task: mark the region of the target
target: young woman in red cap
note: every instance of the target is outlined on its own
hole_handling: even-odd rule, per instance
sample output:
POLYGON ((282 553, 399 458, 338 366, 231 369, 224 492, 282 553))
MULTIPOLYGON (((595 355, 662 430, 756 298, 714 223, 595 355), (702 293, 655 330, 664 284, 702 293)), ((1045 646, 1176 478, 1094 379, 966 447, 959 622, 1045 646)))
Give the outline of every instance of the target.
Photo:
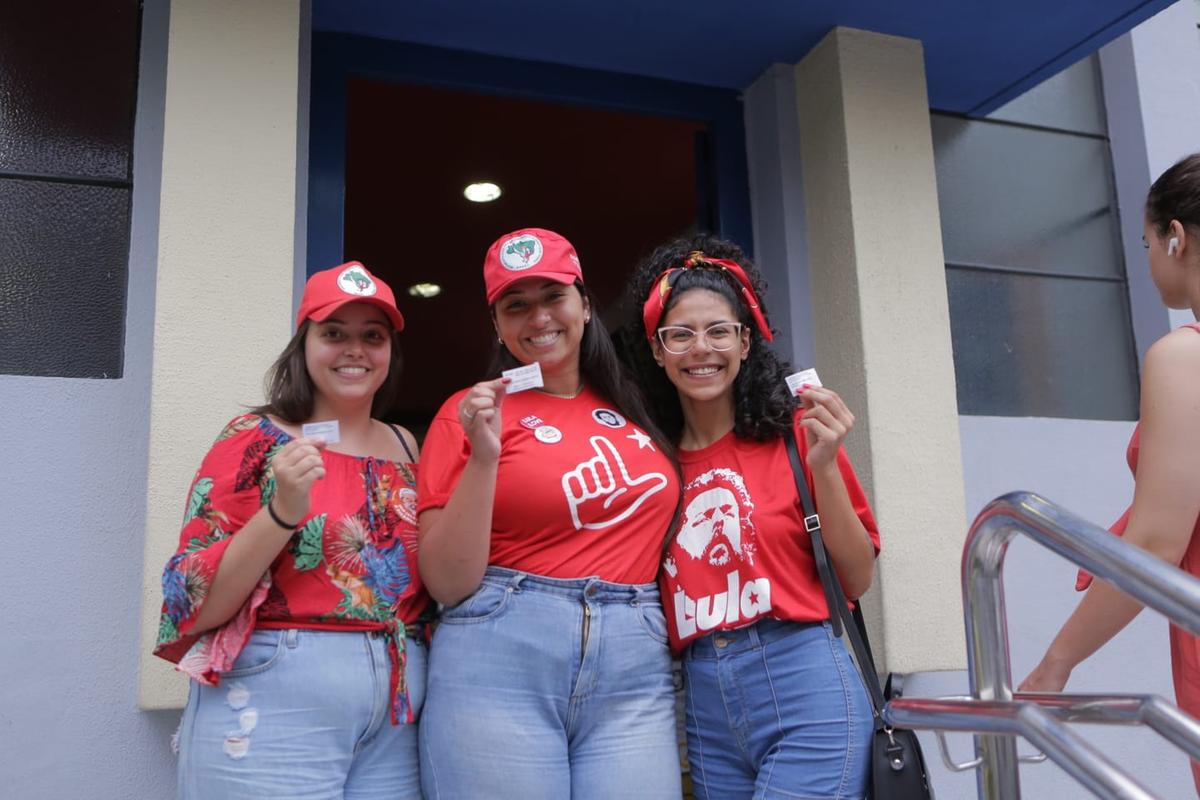
POLYGON ((835 391, 807 386, 796 401, 785 384, 786 368, 766 344, 773 338, 761 302, 762 282, 757 271, 736 245, 700 235, 663 246, 639 267, 631 283, 630 306, 640 312, 628 325, 629 341, 646 343, 629 353, 660 427, 677 446, 683 484, 683 508, 677 531, 666 550, 661 579, 672 649, 682 654, 690 772, 698 799, 725 800, 756 797, 862 798, 866 787, 872 715, 865 689, 842 641, 834 636, 784 441, 795 433, 806 478, 821 516, 827 550, 847 596, 857 598, 870 586, 879 540, 875 521, 842 445, 855 419, 835 391))
POLYGON ((680 797, 680 777, 674 727, 673 688, 665 622, 655 578, 662 548, 678 499, 678 483, 663 440, 647 418, 637 390, 624 375, 587 289, 574 248, 557 233, 526 228, 501 237, 488 251, 483 268, 488 300, 500 347, 495 377, 451 396, 438 412, 425 441, 419 490, 421 573, 432 595, 446 606, 432 644, 427 699, 421 729, 422 782, 428 799, 505 797, 539 800, 680 797), (544 385, 510 393, 499 369, 538 364, 544 385))
MULTIPOLYGON (((1147 351, 1142 370, 1140 418, 1127 450, 1127 462, 1136 479, 1131 508, 1111 527, 1114 533, 1200 578, 1200 323, 1194 321, 1163 337, 1147 351)), ((1187 156, 1163 173, 1152 185, 1145 204, 1143 242, 1147 248, 1150 274, 1167 308, 1187 309, 1200 321, 1200 155, 1187 156)), ((1062 692, 1074 668, 1128 625, 1142 609, 1137 602, 1106 582, 1093 583, 1090 575, 1081 572, 1076 588, 1088 591, 1051 644, 1034 671, 1020 684, 1020 691, 1062 692)), ((1180 708, 1200 718, 1200 639, 1174 626, 1170 626, 1170 649, 1176 695, 1180 708)), ((1200 764, 1192 760, 1193 778, 1200 791, 1200 764)))
POLYGON ((296 332, 268 373, 269 402, 227 424, 203 461, 190 489, 178 548, 162 575, 164 600, 156 652, 192 678, 179 735, 179 798, 420 798, 415 718, 422 703, 426 653, 413 627, 428 601, 416 568, 416 460, 412 435, 375 418, 389 407, 399 389, 401 317, 390 289, 358 262, 314 274, 307 283, 296 320, 296 332), (320 436, 304 434, 304 425, 325 422, 320 436))

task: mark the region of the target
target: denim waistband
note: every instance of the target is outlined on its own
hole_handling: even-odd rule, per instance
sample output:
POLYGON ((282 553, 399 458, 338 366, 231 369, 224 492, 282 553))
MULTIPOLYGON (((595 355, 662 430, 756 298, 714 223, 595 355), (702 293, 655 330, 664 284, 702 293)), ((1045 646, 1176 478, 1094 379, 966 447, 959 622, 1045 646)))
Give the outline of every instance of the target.
POLYGON ((559 596, 570 599, 600 603, 636 603, 641 602, 660 603, 660 596, 657 584, 623 584, 605 581, 595 577, 564 579, 547 577, 496 566, 488 566, 482 582, 521 591, 530 591, 559 596))
POLYGON ((806 622, 784 621, 768 617, 747 626, 734 629, 721 630, 694 640, 685 651, 684 658, 699 658, 710 659, 726 657, 733 654, 760 648, 764 645, 802 631, 827 624, 825 621, 815 622, 806 622))

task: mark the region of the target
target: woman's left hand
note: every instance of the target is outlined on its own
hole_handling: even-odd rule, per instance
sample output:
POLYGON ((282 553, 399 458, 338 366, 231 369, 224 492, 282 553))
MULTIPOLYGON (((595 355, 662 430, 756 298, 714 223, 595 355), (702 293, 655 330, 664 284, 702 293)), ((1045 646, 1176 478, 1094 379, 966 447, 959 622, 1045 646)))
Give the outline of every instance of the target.
POLYGON ((847 435, 854 426, 855 418, 839 395, 831 389, 811 386, 801 390, 799 397, 805 409, 799 423, 806 430, 807 444, 807 465, 812 470, 828 467, 836 462, 837 453, 847 435))
POLYGON ((1018 692, 1062 692, 1070 677, 1072 668, 1060 661, 1055 660, 1048 653, 1030 675, 1021 682, 1018 688, 1018 692))

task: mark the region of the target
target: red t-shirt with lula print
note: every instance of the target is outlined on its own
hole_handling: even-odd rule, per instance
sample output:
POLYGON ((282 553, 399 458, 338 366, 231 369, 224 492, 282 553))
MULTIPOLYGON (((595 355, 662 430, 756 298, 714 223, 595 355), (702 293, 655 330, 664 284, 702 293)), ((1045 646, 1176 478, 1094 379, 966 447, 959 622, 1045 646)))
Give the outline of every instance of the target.
POLYGON ((429 601, 417 572, 416 529, 416 465, 325 450, 322 454, 326 475, 312 485, 310 512, 234 617, 218 628, 198 634, 191 631, 228 545, 252 516, 275 495, 275 480, 270 460, 292 437, 263 416, 247 414, 230 421, 206 455, 190 487, 178 547, 163 573, 163 605, 155 654, 179 665, 179 669, 200 682, 213 685, 230 669, 256 627, 337 630, 376 630, 388 632, 393 656, 394 717, 409 717, 403 675, 402 626, 414 623, 429 601))
MULTIPOLYGON (((623 416, 611 402, 587 388, 571 400, 531 390, 507 395, 502 404, 501 448, 493 510, 489 564, 554 578, 596 577, 615 583, 636 584, 654 582, 666 534, 678 500, 678 482, 672 465, 644 431, 623 416)), ((446 506, 470 454, 470 444, 456 414, 465 389, 450 397, 439 410, 425 438, 419 482, 419 512, 446 506)))
MULTIPOLYGON (((820 581, 783 437, 763 442, 738 438, 732 432, 701 450, 679 450, 684 487, 683 509, 678 530, 668 547, 660 579, 672 650, 679 651, 695 638, 720 630, 743 627, 763 617, 802 622, 825 620, 830 616, 820 581)), ((880 545, 878 527, 846 453, 840 449, 836 459, 852 504, 878 553, 880 545)), ((808 453, 803 429, 797 429, 802 462, 808 453)), ((813 495, 819 514, 821 497, 813 495)), ((805 471, 810 491, 814 482, 805 471)))

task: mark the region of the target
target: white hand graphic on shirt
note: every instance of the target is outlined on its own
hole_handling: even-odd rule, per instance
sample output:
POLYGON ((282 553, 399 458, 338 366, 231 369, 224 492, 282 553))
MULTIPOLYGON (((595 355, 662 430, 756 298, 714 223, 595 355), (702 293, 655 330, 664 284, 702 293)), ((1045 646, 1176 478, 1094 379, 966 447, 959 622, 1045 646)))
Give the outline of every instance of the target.
POLYGON ((602 529, 618 523, 632 515, 645 501, 668 485, 668 478, 662 473, 650 472, 635 478, 631 477, 619 453, 610 440, 603 436, 592 436, 590 442, 596 454, 562 476, 562 487, 568 503, 575 529, 602 529), (613 502, 627 491, 642 492, 630 504, 618 513, 605 516, 613 502))

